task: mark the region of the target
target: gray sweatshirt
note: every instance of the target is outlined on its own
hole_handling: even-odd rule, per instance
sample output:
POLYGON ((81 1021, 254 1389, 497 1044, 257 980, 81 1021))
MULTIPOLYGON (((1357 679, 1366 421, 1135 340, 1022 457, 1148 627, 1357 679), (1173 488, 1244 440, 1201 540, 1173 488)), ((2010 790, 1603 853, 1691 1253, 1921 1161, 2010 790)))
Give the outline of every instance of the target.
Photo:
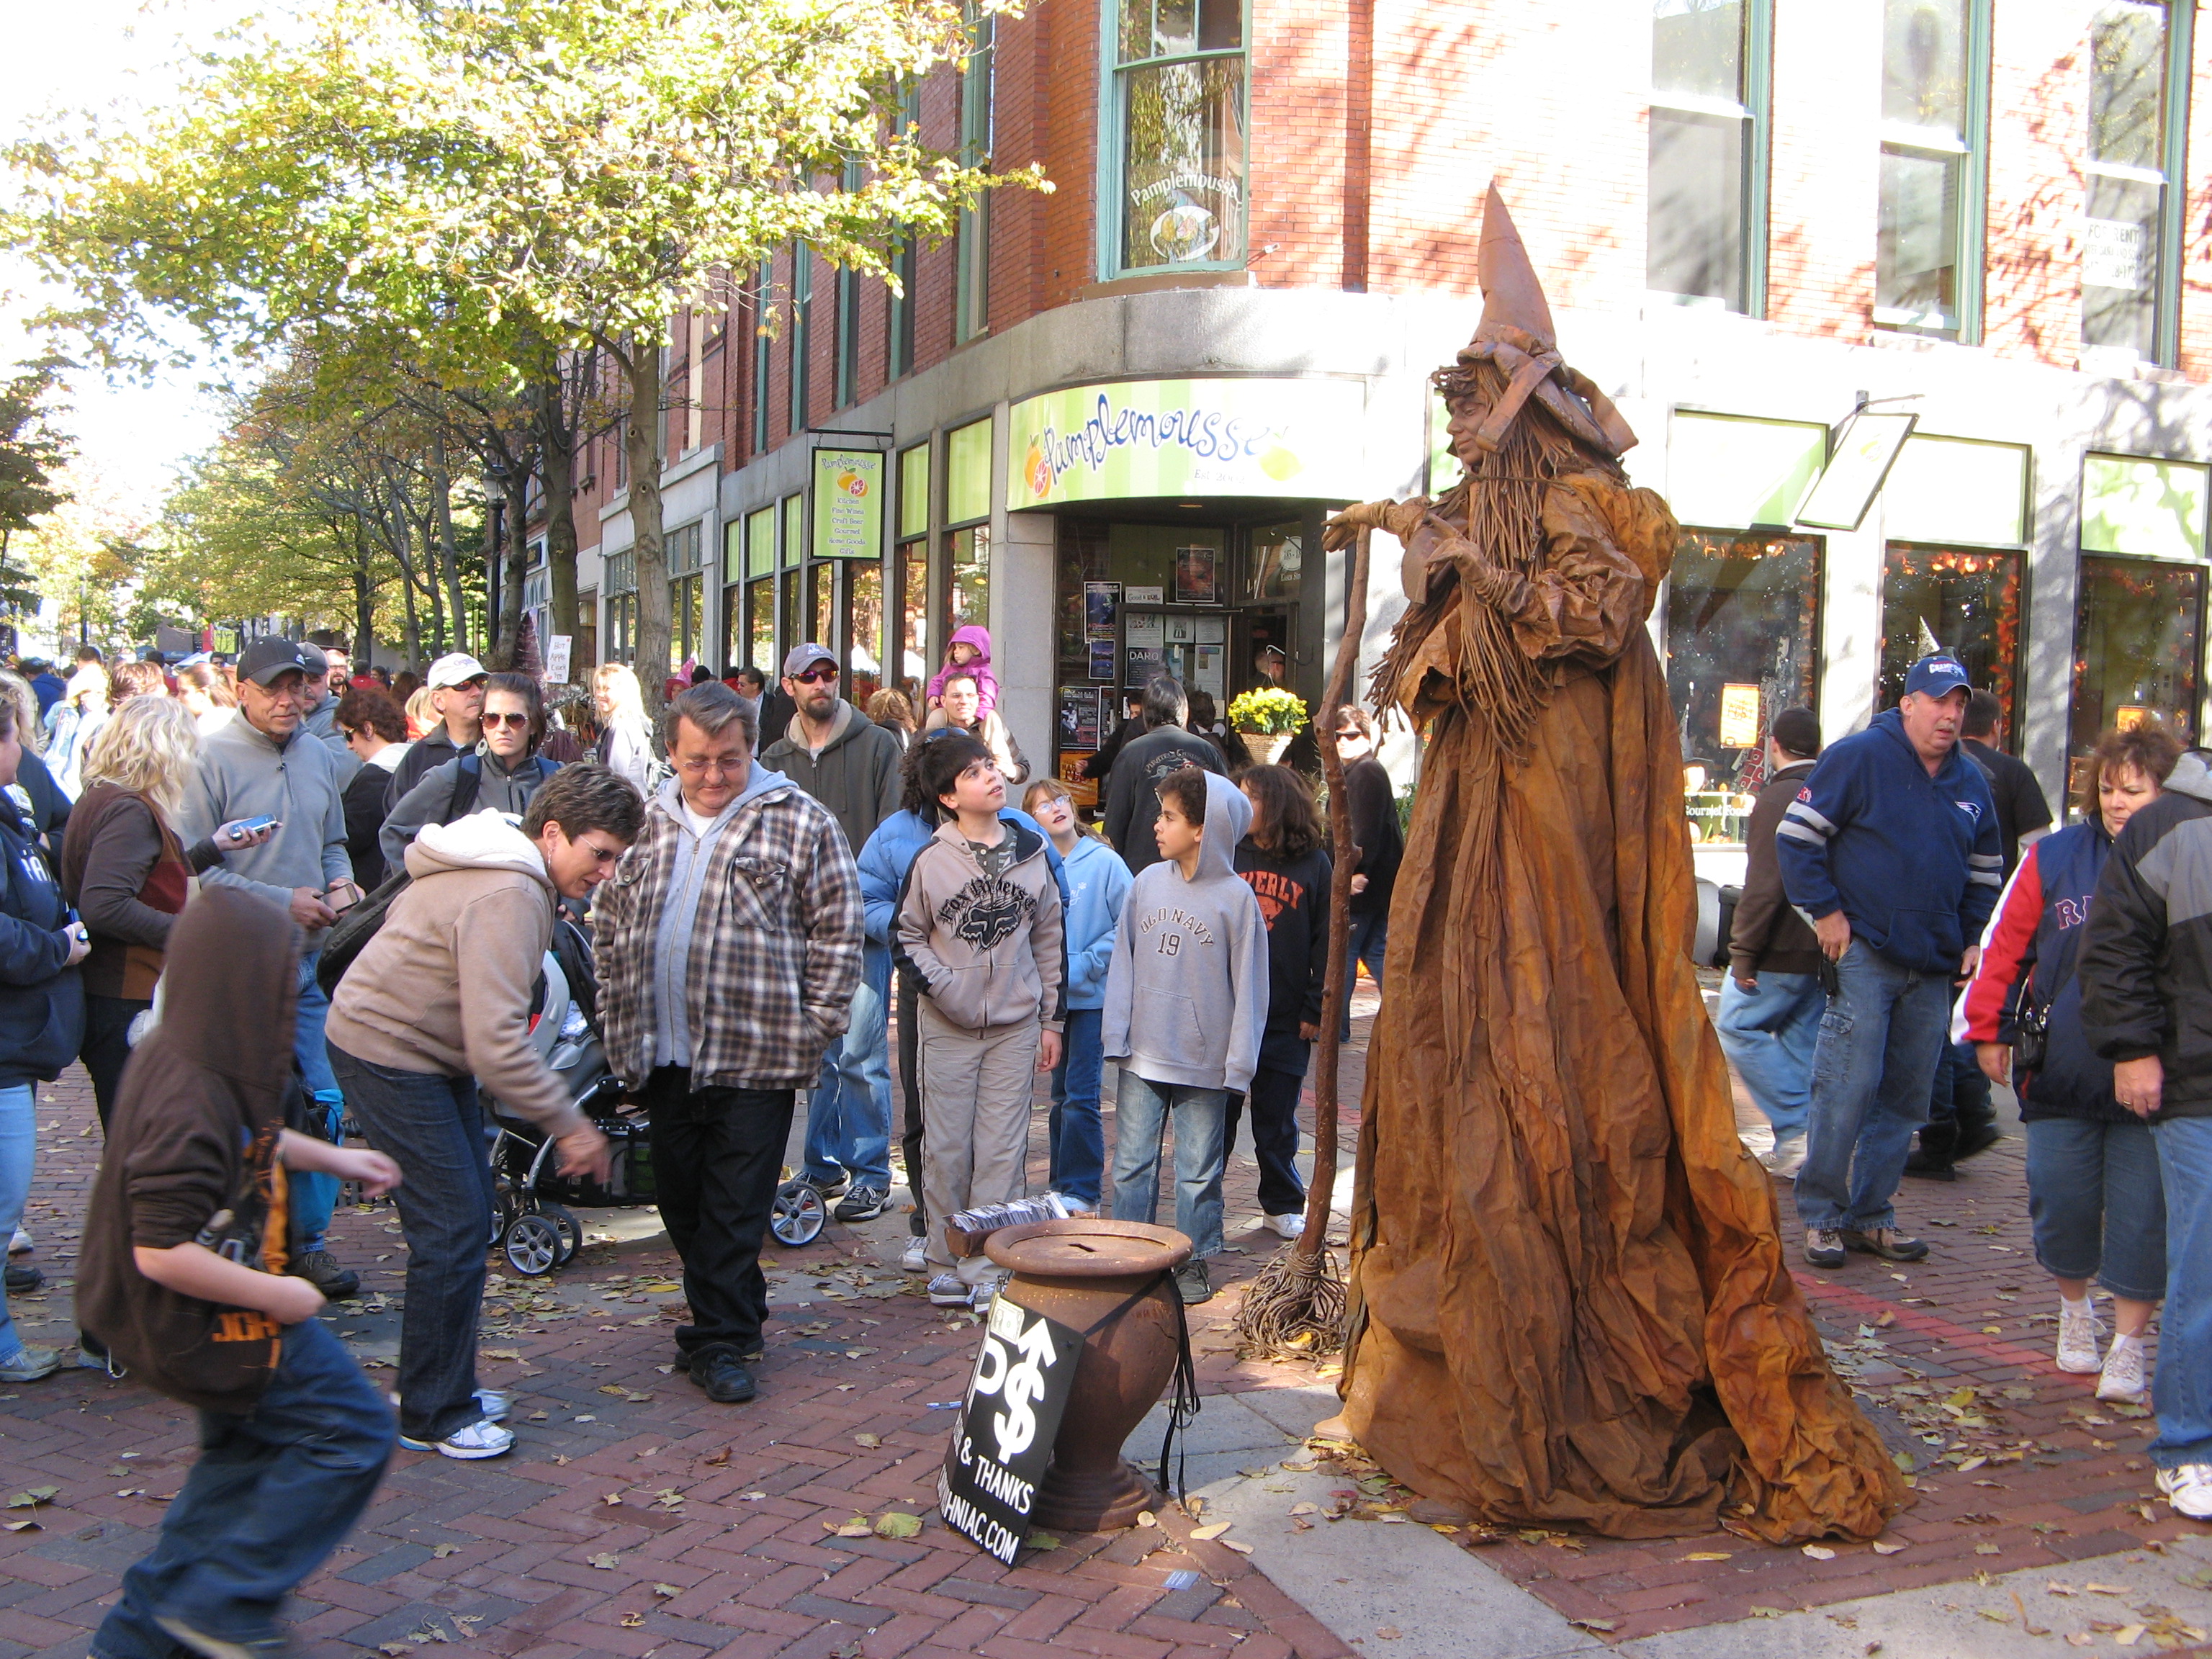
POLYGON ((1227 779, 1208 773, 1205 832, 1195 876, 1187 879, 1175 861, 1162 860, 1136 875, 1124 902, 1107 975, 1102 1032, 1103 1054, 1149 1082, 1244 1091, 1256 1067, 1271 996, 1267 927, 1254 890, 1234 870, 1234 849, 1250 826, 1250 803, 1227 779))
POLYGON ((319 891, 336 880, 351 880, 351 862, 347 850, 342 784, 336 757, 302 726, 282 746, 241 716, 204 740, 185 792, 175 828, 186 845, 210 837, 220 825, 234 819, 273 815, 283 822, 264 846, 226 854, 222 862, 202 874, 205 884, 239 886, 289 906, 293 889, 305 887, 319 891))

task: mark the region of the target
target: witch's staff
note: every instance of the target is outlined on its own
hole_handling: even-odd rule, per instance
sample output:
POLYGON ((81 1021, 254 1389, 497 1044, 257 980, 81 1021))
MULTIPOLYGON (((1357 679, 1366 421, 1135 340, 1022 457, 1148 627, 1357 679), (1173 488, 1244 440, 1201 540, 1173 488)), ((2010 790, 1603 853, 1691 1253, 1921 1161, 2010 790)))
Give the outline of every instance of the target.
POLYGON ((1339 1061, 1349 950, 1349 900, 1358 858, 1338 746, 1338 726, 1356 668, 1365 627, 1370 531, 1364 526, 1357 533, 1345 627, 1315 726, 1328 788, 1333 860, 1322 1016, 1316 1069, 1314 1163, 1300 1237, 1276 1254, 1253 1281, 1242 1301, 1236 1326, 1241 1346, 1263 1354, 1310 1354, 1330 1351, 1341 1343, 1346 1295, 1344 1283, 1327 1248, 1337 1165, 1339 1061))

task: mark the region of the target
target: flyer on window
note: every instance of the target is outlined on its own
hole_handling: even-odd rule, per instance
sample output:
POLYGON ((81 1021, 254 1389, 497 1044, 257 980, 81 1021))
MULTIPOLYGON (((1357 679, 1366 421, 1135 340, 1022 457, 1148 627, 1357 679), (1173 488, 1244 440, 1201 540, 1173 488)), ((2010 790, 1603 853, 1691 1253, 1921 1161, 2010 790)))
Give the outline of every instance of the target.
POLYGON ((1088 677, 1094 681, 1111 683, 1115 676, 1116 648, 1112 641, 1091 641, 1089 646, 1088 660, 1088 677))
POLYGON ((1175 599, 1179 604, 1216 604, 1219 602, 1218 582, 1218 549, 1202 546, 1188 546, 1176 549, 1175 571, 1175 599))
POLYGON ((1100 689, 1093 685, 1060 686, 1059 693, 1059 747, 1097 750, 1101 740, 1100 689))
POLYGON ((1112 641, 1116 637, 1122 585, 1111 581, 1086 581, 1084 586, 1085 638, 1090 641, 1112 641))

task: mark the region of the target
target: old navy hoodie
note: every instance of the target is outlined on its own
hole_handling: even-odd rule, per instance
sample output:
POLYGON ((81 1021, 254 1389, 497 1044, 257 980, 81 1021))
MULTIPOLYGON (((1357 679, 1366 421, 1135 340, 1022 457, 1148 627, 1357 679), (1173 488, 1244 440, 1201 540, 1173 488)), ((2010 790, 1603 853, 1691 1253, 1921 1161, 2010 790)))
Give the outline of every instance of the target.
POLYGON ((1162 860, 1136 875, 1127 895, 1107 978, 1102 1029, 1103 1054, 1151 1083, 1244 1091, 1256 1069, 1271 998, 1267 933, 1256 896, 1234 867, 1234 850, 1250 826, 1250 803, 1228 779, 1208 773, 1205 831, 1194 875, 1187 878, 1175 860, 1162 860))

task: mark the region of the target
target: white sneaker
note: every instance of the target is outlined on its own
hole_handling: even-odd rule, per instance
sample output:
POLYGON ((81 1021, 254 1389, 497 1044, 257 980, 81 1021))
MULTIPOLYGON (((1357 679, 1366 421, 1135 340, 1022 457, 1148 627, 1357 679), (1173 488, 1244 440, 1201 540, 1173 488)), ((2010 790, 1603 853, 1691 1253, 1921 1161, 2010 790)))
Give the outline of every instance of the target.
POLYGON ((918 1273, 927 1270, 927 1241, 920 1237, 913 1237, 900 1258, 900 1267, 905 1272, 918 1273))
MULTIPOLYGON (((505 1391, 480 1388, 475 1391, 474 1398, 485 1419, 493 1422, 503 1422, 510 1413, 510 1395, 505 1391)), ((401 1396, 396 1389, 386 1393, 387 1402, 396 1410, 401 1406, 401 1396)))
POLYGON ((1305 1226, 1305 1219, 1302 1212, 1265 1216, 1262 1224, 1285 1240, 1296 1240, 1302 1235, 1305 1226))
POLYGON ((1806 1138, 1801 1134, 1777 1142, 1770 1151, 1759 1156, 1758 1160, 1769 1173, 1781 1178, 1792 1178, 1799 1172, 1806 1160, 1808 1150, 1806 1138))
POLYGON ((2069 1304, 2062 1297, 2056 1361, 2059 1371, 2076 1375, 2098 1374, 2101 1364, 2098 1346, 2102 1334, 2101 1323, 2087 1297, 2080 1304, 2069 1304))
POLYGON ((2140 1339, 2116 1335, 2105 1358, 2095 1395, 2100 1401, 2141 1402, 2147 1387, 2143 1347, 2140 1339))
POLYGON ((2212 1464, 2200 1462, 2184 1465, 2173 1469, 2159 1469, 2155 1479, 2159 1490, 2165 1493, 2176 1512, 2188 1518, 2201 1521, 2212 1520, 2212 1464))
POLYGON ((933 1277, 928 1286, 928 1297, 933 1306, 970 1306, 973 1292, 972 1288, 955 1274, 948 1273, 933 1277))
POLYGON ((9 1255, 31 1253, 34 1248, 33 1239, 26 1229, 19 1225, 13 1231, 6 1253, 9 1255))
POLYGON ((399 1436, 399 1444, 411 1450, 434 1449, 447 1457, 466 1461, 484 1459, 505 1454, 514 1446, 515 1437, 512 1431, 488 1419, 480 1419, 433 1443, 399 1436))

